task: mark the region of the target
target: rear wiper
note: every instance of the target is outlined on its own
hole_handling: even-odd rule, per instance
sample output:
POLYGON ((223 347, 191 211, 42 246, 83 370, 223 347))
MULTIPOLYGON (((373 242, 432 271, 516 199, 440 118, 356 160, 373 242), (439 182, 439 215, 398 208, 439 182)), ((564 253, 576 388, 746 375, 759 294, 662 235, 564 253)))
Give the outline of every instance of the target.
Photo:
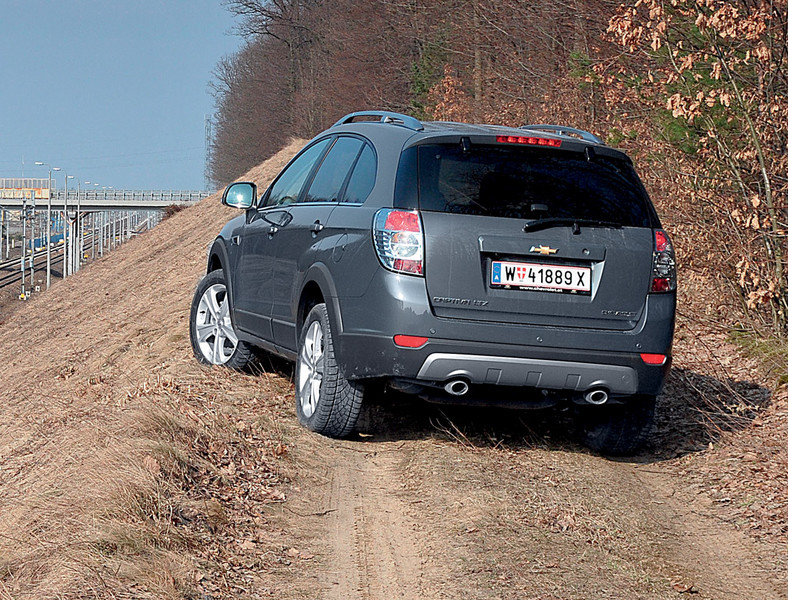
POLYGON ((564 226, 573 226, 572 234, 580 234, 580 225, 585 225, 593 227, 598 227, 621 228, 621 224, 607 221, 587 219, 576 219, 559 217, 554 218, 540 219, 528 222, 523 228, 523 232, 530 232, 553 227, 564 226))

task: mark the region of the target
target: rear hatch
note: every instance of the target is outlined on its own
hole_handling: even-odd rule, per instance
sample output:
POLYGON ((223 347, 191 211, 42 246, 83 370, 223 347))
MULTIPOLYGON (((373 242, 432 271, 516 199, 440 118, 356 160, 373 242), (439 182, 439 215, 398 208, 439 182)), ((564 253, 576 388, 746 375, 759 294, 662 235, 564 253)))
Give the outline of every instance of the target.
POLYGON ((621 153, 598 145, 590 151, 581 143, 565 144, 563 148, 501 144, 469 144, 467 138, 458 144, 431 144, 416 146, 418 170, 418 200, 424 232, 424 272, 432 309, 436 316, 457 319, 518 324, 622 330, 633 329, 642 314, 651 281, 654 246, 653 227, 659 226, 651 203, 629 160, 621 153))

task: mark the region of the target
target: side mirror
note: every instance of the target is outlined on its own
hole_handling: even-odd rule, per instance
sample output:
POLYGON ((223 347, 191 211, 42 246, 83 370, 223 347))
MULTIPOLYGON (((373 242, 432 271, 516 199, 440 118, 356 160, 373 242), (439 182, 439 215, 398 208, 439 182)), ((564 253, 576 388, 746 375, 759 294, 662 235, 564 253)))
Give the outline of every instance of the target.
POLYGON ((257 198, 257 187, 254 183, 248 182, 238 182, 232 184, 225 189, 222 198, 222 204, 236 208, 243 209, 248 209, 253 206, 257 198))

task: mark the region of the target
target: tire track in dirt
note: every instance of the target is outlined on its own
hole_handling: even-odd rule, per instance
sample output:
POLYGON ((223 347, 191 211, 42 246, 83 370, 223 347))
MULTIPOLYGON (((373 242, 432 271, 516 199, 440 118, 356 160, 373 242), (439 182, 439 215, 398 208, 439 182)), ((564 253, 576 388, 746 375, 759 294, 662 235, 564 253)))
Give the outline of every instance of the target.
POLYGON ((330 515, 328 526, 328 538, 332 559, 331 570, 325 573, 322 579, 327 591, 327 598, 339 600, 358 598, 365 600, 384 600, 398 598, 430 598, 421 582, 422 564, 418 551, 418 528, 410 518, 401 493, 401 478, 405 453, 390 442, 382 444, 373 451, 363 451, 344 445, 335 448, 333 466, 325 506, 330 515))
POLYGON ((303 431, 295 431, 294 457, 299 464, 300 493, 290 499, 293 511, 310 517, 283 523, 283 529, 293 531, 293 543, 308 548, 317 558, 308 568, 312 588, 307 597, 350 600, 461 598, 465 600, 580 600, 604 598, 671 600, 690 596, 699 600, 784 600, 782 564, 769 550, 705 510, 701 501, 683 489, 683 478, 659 462, 643 464, 613 461, 560 446, 506 448, 497 441, 475 446, 445 438, 428 427, 408 423, 400 432, 390 432, 395 415, 381 415, 387 426, 355 440, 335 441, 303 431))

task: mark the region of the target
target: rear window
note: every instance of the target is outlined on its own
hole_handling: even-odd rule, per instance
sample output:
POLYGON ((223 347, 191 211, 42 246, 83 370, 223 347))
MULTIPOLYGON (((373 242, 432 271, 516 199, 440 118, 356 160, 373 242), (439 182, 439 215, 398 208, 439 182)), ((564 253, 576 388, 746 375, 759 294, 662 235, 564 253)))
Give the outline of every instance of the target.
POLYGON ((497 146, 476 146, 466 153, 457 145, 421 145, 417 149, 418 205, 421 210, 520 219, 567 218, 609 222, 624 226, 651 227, 650 200, 629 161, 599 156, 589 162, 584 154, 547 149, 497 146))

